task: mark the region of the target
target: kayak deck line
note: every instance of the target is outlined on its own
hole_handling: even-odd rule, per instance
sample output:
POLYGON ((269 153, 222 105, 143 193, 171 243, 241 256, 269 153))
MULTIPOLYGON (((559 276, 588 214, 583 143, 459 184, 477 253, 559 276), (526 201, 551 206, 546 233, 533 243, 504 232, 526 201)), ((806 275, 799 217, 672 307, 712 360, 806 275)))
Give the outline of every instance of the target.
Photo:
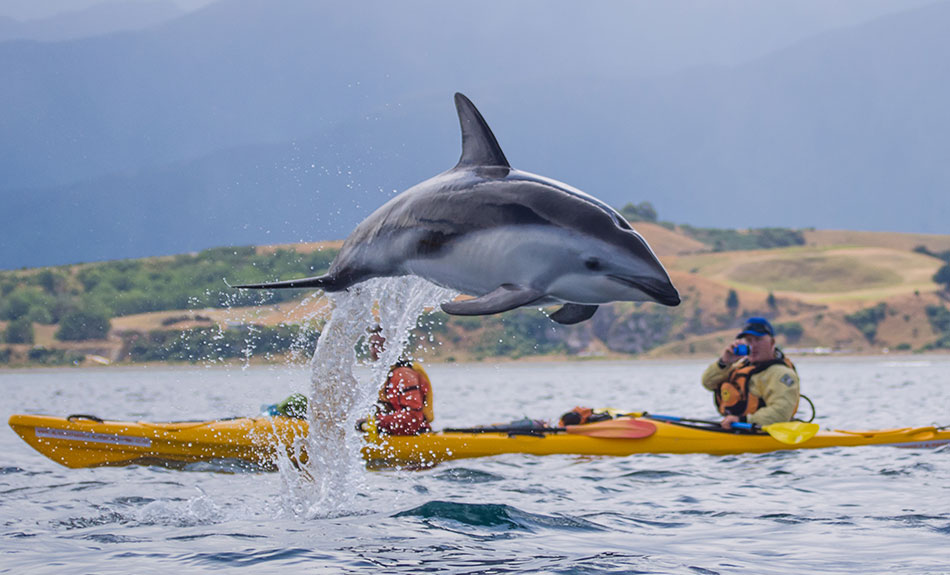
MULTIPOLYGON (((555 432, 531 433, 480 430, 476 433, 439 431, 412 436, 380 436, 368 441, 362 450, 364 458, 374 466, 430 465, 443 461, 505 454, 623 456, 639 454, 670 454, 703 453, 714 455, 769 452, 783 450, 880 445, 913 448, 934 448, 950 444, 950 430, 936 426, 906 427, 890 429, 821 431, 796 446, 785 444, 766 434, 731 433, 650 419, 656 430, 650 436, 632 438, 600 437, 588 434, 555 432)), ((279 453, 296 462, 294 440, 307 435, 308 428, 306 420, 283 417, 230 418, 221 420, 178 422, 133 422, 18 414, 10 417, 9 425, 26 443, 50 459, 70 468, 106 466, 151 465, 179 466, 190 463, 234 460, 265 469, 275 469, 279 453)))

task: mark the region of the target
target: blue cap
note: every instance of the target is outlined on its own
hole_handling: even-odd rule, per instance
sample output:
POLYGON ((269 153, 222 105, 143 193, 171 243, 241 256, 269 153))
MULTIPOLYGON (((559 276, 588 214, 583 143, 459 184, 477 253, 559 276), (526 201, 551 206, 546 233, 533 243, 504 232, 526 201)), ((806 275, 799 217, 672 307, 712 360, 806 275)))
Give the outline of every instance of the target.
POLYGON ((760 317, 751 317, 746 320, 743 330, 735 337, 740 338, 746 335, 761 336, 765 335, 774 336, 774 331, 772 326, 767 319, 760 317))

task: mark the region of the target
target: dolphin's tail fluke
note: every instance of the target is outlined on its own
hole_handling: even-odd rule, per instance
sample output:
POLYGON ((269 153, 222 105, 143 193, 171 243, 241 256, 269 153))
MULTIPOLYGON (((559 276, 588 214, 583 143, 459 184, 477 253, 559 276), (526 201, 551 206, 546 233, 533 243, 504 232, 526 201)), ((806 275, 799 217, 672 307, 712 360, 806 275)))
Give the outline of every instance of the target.
POLYGON ((322 289, 328 292, 338 291, 345 288, 339 287, 335 279, 329 275, 266 283, 237 285, 232 287, 238 289, 278 289, 305 288, 322 289))

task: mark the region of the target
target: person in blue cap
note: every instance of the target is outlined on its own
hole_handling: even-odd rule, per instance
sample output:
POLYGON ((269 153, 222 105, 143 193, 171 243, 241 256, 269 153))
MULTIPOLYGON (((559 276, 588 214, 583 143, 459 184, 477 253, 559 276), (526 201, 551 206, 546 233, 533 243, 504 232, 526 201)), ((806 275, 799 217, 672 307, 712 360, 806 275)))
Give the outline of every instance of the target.
POLYGON ((794 365, 775 344, 774 329, 767 319, 759 317, 749 317, 733 343, 724 349, 719 359, 706 369, 702 377, 702 385, 713 393, 717 408, 724 417, 721 422, 722 427, 729 430, 734 422, 746 422, 762 427, 773 423, 790 421, 797 410, 800 397, 799 377, 794 365))

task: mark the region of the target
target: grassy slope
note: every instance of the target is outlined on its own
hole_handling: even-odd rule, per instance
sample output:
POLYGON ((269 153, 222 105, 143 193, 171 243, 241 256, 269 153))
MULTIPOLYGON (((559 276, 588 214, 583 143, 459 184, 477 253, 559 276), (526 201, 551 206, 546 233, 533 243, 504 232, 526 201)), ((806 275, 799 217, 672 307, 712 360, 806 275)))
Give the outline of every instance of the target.
POLYGON ((804 232, 807 245, 816 247, 845 246, 881 247, 903 251, 912 251, 915 246, 922 245, 935 252, 939 252, 950 249, 950 235, 919 234, 886 232, 849 231, 845 230, 812 230, 804 232))
MULTIPOLYGON (((926 317, 925 306, 942 302, 936 295, 938 288, 930 279, 943 262, 912 251, 915 246, 924 245, 935 251, 950 249, 950 236, 862 232, 806 231, 807 245, 784 249, 712 253, 698 241, 655 224, 639 223, 634 226, 648 240, 671 273, 685 300, 676 313, 682 318, 691 318, 698 306, 705 317, 717 317, 728 327, 700 335, 678 332, 673 342, 652 350, 650 356, 715 354, 732 339, 743 315, 768 311, 776 323, 799 322, 806 332, 799 342, 782 342, 793 347, 830 347, 860 352, 906 344, 915 350, 935 339, 926 317), (884 301, 890 311, 880 326, 875 343, 868 342, 843 316, 884 301), (732 317, 724 302, 730 289, 737 290, 741 309, 732 317), (770 310, 766 302, 770 291, 778 300, 777 310, 770 310)), ((302 301, 250 308, 158 312, 113 318, 113 332, 176 329, 217 324, 222 327, 242 322, 270 325, 298 322, 325 315, 325 300, 312 298, 302 301), (181 319, 170 327, 162 323, 172 318, 181 319)), ((438 350, 429 353, 434 359, 452 357, 460 360, 471 359, 470 349, 482 330, 461 329, 450 320, 447 324, 452 334, 438 350)), ((65 344, 54 339, 55 326, 35 326, 37 345, 65 347, 108 356, 122 344, 116 336, 106 341, 65 344)), ((598 339, 588 346, 589 353, 612 355, 598 339)), ((323 244, 293 245, 299 252, 317 249, 323 244)), ((270 253, 279 246, 258 247, 258 253, 270 253)), ((617 309, 633 309, 628 303, 617 309)))
POLYGON ((808 246, 773 250, 692 255, 679 257, 669 263, 671 269, 696 273, 738 290, 774 292, 778 295, 819 303, 875 300, 910 293, 916 290, 932 291, 938 288, 930 279, 942 263, 937 259, 913 252, 889 248, 860 246, 840 247, 812 247, 808 246))
MULTIPOLYGON (((785 344, 800 347, 831 347, 856 351, 878 351, 884 347, 893 348, 903 343, 917 350, 935 338, 925 314, 925 306, 942 303, 936 293, 939 288, 931 279, 942 261, 911 251, 920 244, 936 251, 950 249, 950 236, 844 231, 808 231, 805 246, 773 250, 692 254, 684 254, 664 259, 682 293, 702 293, 704 309, 709 313, 728 314, 724 301, 729 289, 736 289, 742 309, 766 310, 765 299, 771 290, 780 303, 773 323, 798 322, 805 328, 805 334, 799 342, 785 344), (854 326, 843 319, 845 315, 879 302, 887 303, 890 312, 879 327, 874 344, 867 341, 854 326)), ((650 352, 655 356, 718 352, 735 334, 735 329, 726 329, 668 344, 650 352)))

